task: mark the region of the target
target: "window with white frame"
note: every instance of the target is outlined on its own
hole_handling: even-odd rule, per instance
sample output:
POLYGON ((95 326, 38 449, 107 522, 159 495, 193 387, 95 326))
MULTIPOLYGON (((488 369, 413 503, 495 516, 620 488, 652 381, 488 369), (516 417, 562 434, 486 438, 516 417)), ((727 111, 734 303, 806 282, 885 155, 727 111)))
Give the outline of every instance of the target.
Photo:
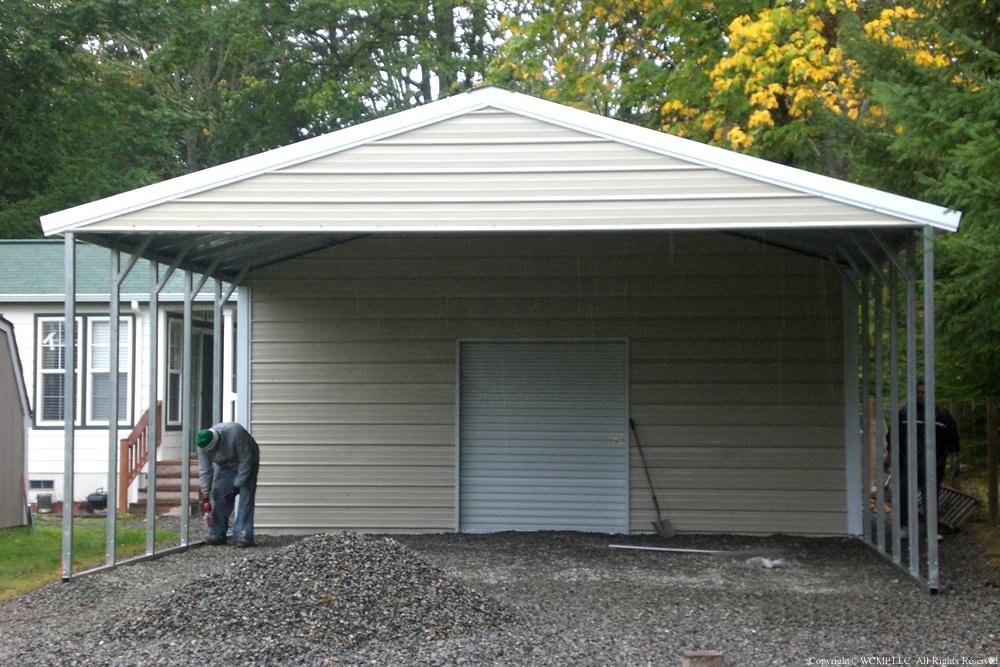
MULTIPOLYGON (((110 318, 88 318, 88 332, 87 379, 88 383, 87 396, 87 422, 91 424, 108 424, 110 420, 111 367, 110 363, 110 318)), ((119 423, 130 423, 131 393, 128 389, 132 386, 131 375, 131 321, 127 318, 121 318, 118 331, 119 347, 117 411, 119 423)))
MULTIPOLYGON (((62 424, 65 416, 65 333, 64 318, 47 317, 38 319, 37 328, 37 344, 36 418, 39 424, 62 424)), ((75 348, 76 368, 79 368, 79 344, 75 348)), ((76 329, 78 342, 82 322, 78 318, 76 329)), ((78 394, 76 414, 79 423, 79 398, 78 394)))
MULTIPOLYGON (((86 369, 82 390, 77 379, 76 403, 76 425, 107 425, 110 413, 110 318, 106 316, 87 316, 77 317, 75 354, 77 378, 81 367, 86 369), (84 404, 87 410, 80 410, 84 404)), ((40 426, 61 426, 64 420, 65 354, 65 330, 63 317, 38 317, 37 322, 36 385, 36 423, 40 426)), ((122 317, 119 326, 119 394, 118 399, 119 423, 125 425, 132 421, 133 327, 131 317, 122 317)))
POLYGON ((183 321, 175 318, 168 318, 167 355, 167 388, 166 425, 171 426, 177 426, 181 424, 182 388, 183 336, 183 321))

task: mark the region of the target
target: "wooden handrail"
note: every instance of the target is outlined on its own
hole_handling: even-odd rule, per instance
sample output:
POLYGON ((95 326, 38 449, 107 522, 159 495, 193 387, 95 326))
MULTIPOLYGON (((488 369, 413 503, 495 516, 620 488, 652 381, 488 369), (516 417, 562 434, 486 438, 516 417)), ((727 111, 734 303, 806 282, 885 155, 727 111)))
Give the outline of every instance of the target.
MULTIPOLYGON (((148 434, 149 412, 148 408, 137 423, 128 437, 120 440, 119 460, 118 511, 124 513, 128 511, 128 489, 133 481, 137 478, 141 470, 149 460, 148 434)), ((155 451, 162 440, 162 401, 157 401, 157 420, 155 432, 154 455, 155 461, 155 451)))

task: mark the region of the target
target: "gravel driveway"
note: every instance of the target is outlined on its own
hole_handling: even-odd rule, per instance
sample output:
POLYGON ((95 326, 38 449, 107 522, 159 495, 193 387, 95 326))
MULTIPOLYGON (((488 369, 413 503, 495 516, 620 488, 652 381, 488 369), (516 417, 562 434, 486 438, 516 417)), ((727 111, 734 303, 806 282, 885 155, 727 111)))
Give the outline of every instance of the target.
POLYGON ((941 545, 942 594, 931 596, 866 547, 854 540, 787 537, 678 536, 668 546, 658 538, 551 532, 456 535, 363 536, 346 534, 293 538, 261 535, 256 548, 205 547, 56 584, 0 605, 0 665, 680 665, 685 650, 721 650, 727 665, 889 664, 989 664, 1000 655, 1000 574, 983 566, 982 552, 971 533, 950 534, 941 545), (731 551, 753 550, 765 557, 611 549, 612 544, 731 551))

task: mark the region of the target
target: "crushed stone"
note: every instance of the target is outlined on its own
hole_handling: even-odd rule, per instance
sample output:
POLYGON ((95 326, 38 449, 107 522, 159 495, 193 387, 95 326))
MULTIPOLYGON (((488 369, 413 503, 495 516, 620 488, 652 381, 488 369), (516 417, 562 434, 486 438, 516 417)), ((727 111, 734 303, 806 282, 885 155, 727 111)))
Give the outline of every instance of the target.
POLYGON ((945 664, 976 664, 1000 657, 1000 574, 986 566, 981 549, 971 534, 950 534, 941 545, 942 589, 930 596, 905 574, 855 539, 772 536, 679 535, 669 543, 672 548, 778 553, 783 565, 771 568, 750 558, 611 549, 609 544, 664 545, 659 537, 543 532, 481 535, 451 534, 378 536, 344 533, 297 537, 259 535, 257 548, 202 547, 57 583, 0 604, 0 665, 497 665, 679 665, 685 651, 722 651, 726 665, 860 664, 861 658, 897 659, 896 664, 945 664))

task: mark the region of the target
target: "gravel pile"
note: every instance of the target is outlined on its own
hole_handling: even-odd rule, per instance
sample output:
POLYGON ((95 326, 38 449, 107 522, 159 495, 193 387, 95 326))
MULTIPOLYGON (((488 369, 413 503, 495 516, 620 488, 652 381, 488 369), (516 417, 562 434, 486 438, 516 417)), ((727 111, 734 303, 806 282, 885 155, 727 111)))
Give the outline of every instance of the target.
POLYGON ((972 534, 952 534, 941 544, 942 594, 931 596, 857 540, 787 537, 679 536, 668 544, 652 536, 619 537, 571 533, 503 533, 492 535, 418 535, 386 537, 343 534, 294 538, 259 535, 256 548, 204 547, 55 584, 0 605, 0 665, 680 665, 685 650, 722 651, 726 665, 858 664, 877 656, 886 664, 987 664, 1000 653, 1000 574, 985 566, 982 553, 972 534), (610 546, 650 546, 732 552, 720 555, 617 549, 610 546))
POLYGON ((214 659, 224 664, 277 661, 286 657, 309 663, 375 641, 428 641, 505 626, 516 617, 509 609, 451 580, 393 540, 343 534, 317 535, 266 555, 236 563, 225 578, 205 574, 153 601, 139 615, 102 625, 100 634, 112 642, 151 642, 155 656, 176 643, 189 647, 194 657, 220 643, 226 650, 214 659))

